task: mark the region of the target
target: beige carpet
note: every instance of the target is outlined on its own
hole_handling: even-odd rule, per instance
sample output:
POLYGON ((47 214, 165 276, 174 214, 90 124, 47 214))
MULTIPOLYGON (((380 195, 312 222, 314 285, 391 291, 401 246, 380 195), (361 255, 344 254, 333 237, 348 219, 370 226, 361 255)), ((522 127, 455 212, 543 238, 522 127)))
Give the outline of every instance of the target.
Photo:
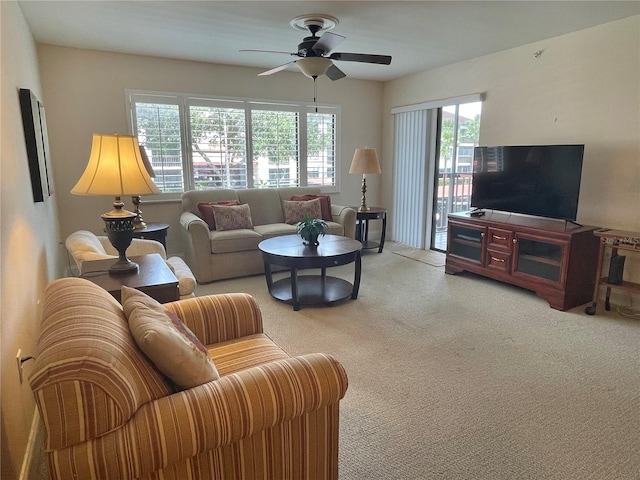
MULTIPOLYGON (((383 253, 368 252, 364 255, 360 296, 331 307, 304 307, 298 312, 268 296, 263 276, 225 281, 199 287, 198 293, 245 291, 256 296, 264 313, 266 332, 293 355, 318 351, 332 353, 344 364, 349 376, 349 389, 341 405, 340 480, 479 479, 498 480, 537 479, 640 479, 640 323, 611 314, 585 315, 581 307, 565 313, 556 311, 531 292, 469 274, 445 275, 444 270, 392 253, 396 246, 391 241, 383 253)), ((350 265, 333 269, 334 274, 350 280, 354 271, 350 265)))
POLYGON ((428 250, 418 249, 400 244, 392 249, 393 253, 408 258, 436 267, 443 267, 445 264, 445 259, 446 257, 444 253, 428 250))
MULTIPOLYGON (((565 313, 550 309, 546 302, 530 292, 469 274, 445 275, 445 270, 392 253, 399 245, 390 244, 381 255, 371 251, 363 256, 362 280, 359 298, 328 307, 304 307, 298 312, 269 296, 263 276, 224 281, 198 287, 198 294, 244 291, 253 294, 261 304, 266 332, 291 354, 329 352, 343 363, 349 375, 349 388, 341 406, 340 457, 340 480, 481 480, 627 480, 640 479, 640 322, 599 310, 597 316, 587 316, 580 307, 565 313)), ((329 273, 352 280, 353 265, 331 269, 329 273)))

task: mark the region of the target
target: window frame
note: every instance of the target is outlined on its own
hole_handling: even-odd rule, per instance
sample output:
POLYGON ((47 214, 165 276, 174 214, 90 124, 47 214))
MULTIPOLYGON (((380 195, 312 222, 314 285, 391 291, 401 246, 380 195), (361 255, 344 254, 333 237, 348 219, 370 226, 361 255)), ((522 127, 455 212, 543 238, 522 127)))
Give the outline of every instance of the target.
POLYGON ((178 105, 181 144, 180 148, 183 172, 183 192, 162 192, 153 197, 159 199, 179 199, 183 193, 196 188, 193 171, 192 137, 190 121, 190 106, 205 106, 244 109, 246 134, 245 143, 247 166, 247 188, 261 188, 253 184, 253 155, 251 114, 255 110, 290 111, 297 112, 299 120, 298 131, 298 162, 300 186, 308 185, 307 118, 308 114, 333 114, 335 119, 334 128, 334 146, 333 185, 318 186, 323 193, 338 193, 340 189, 342 163, 341 154, 341 104, 310 104, 306 102, 282 101, 237 97, 231 97, 133 89, 125 89, 125 102, 129 134, 138 137, 135 103, 178 105))

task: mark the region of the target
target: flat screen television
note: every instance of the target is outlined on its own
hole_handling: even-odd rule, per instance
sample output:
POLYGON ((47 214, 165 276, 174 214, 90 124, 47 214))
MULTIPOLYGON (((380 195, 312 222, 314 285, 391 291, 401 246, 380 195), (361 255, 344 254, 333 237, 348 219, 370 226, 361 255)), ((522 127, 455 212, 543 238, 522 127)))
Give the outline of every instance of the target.
POLYGON ((570 145, 493 146, 474 147, 473 174, 471 205, 477 209, 487 209, 576 221, 583 159, 584 145, 570 145))

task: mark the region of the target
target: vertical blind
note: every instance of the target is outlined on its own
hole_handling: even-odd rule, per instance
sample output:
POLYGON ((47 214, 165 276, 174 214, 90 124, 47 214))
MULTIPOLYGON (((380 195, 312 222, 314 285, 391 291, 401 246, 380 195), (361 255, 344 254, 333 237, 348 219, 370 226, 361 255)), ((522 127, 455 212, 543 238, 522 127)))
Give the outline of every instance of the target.
POLYGON ((392 229, 395 241, 420 249, 425 248, 426 224, 427 218, 425 208, 427 204, 428 180, 428 154, 430 125, 428 111, 424 110, 395 113, 394 168, 394 214, 392 218, 392 229))

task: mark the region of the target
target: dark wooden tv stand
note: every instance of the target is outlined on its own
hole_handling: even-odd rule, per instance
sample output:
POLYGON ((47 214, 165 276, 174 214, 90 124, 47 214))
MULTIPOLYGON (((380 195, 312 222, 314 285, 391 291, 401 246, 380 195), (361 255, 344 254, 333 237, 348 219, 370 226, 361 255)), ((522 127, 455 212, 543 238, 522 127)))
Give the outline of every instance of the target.
POLYGON ((486 211, 483 216, 472 216, 468 213, 448 214, 448 236, 445 272, 451 274, 468 271, 531 290, 547 301, 552 308, 565 311, 591 301, 598 258, 599 240, 593 233, 598 227, 582 226, 559 220, 498 212, 486 211))

